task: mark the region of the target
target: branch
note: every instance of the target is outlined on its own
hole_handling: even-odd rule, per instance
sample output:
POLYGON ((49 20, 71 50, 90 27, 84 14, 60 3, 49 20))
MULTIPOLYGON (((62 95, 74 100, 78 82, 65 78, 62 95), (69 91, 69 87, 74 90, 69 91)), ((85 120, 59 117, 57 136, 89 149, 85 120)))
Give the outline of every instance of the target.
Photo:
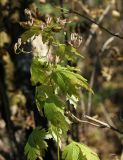
MULTIPOLYGON (((93 28, 86 41, 83 47, 82 51, 84 51, 85 53, 85 51, 90 44, 96 32, 99 27, 98 26, 94 28, 93 28)), ((104 11, 97 21, 98 24, 102 24, 101 23, 110 10, 112 5, 110 3, 105 9, 104 11)), ((96 65, 97 61, 96 60, 94 68, 91 75, 89 86, 92 88, 93 88, 95 75, 96 73, 96 65)), ((92 102, 92 94, 90 91, 88 94, 88 101, 87 110, 87 114, 90 115, 92 102)))
POLYGON ((101 103, 100 106, 106 119, 108 123, 109 125, 110 123, 110 125, 115 127, 115 125, 111 118, 110 118, 109 114, 107 110, 108 107, 106 107, 102 104, 104 103, 101 103))
POLYGON ((87 119, 92 121, 98 124, 100 124, 100 128, 108 128, 121 134, 123 134, 123 131, 120 130, 114 127, 109 124, 96 119, 86 115, 84 117, 87 119))
POLYGON ((74 122, 79 123, 77 122, 82 123, 86 123, 92 125, 96 127, 100 127, 100 125, 96 124, 93 123, 85 120, 81 120, 74 115, 69 111, 68 111, 64 113, 66 114, 65 115, 72 119, 74 122))
MULTIPOLYGON (((97 64, 99 60, 99 58, 104 52, 108 47, 110 44, 111 42, 112 44, 112 40, 113 42, 116 37, 111 37, 103 44, 102 48, 101 48, 99 53, 95 59, 94 66, 93 70, 92 71, 89 85, 92 89, 93 88, 94 82, 94 80, 96 73, 97 64)), ((88 99, 87 114, 89 115, 91 111, 92 96, 92 94, 90 91, 88 94, 88 99)))
MULTIPOLYGON (((90 115, 92 102, 92 93, 90 91, 88 94, 88 99, 87 110, 87 114, 90 115)), ((94 82, 96 71, 96 64, 92 72, 90 79, 90 83, 89 84, 90 88, 93 88, 94 82)))
POLYGON ((64 0, 60 0, 61 12, 62 18, 65 18, 64 13, 63 6, 64 8, 64 0))
POLYGON ((94 122, 98 124, 101 124, 99 125, 103 127, 101 128, 106 128, 104 127, 109 128, 110 128, 110 125, 106 123, 96 119, 87 115, 85 115, 84 118, 86 118, 86 119, 94 122))
POLYGON ((123 131, 120 130, 112 126, 107 123, 101 121, 87 115, 84 115, 84 118, 87 120, 82 120, 78 118, 69 111, 68 110, 65 114, 75 122, 82 123, 90 124, 90 125, 101 128, 108 128, 121 134, 123 134, 123 131))
MULTIPOLYGON (((94 37, 94 36, 96 32, 99 27, 98 25, 97 27, 93 28, 85 43, 84 46, 83 50, 87 48, 91 42, 93 37, 94 37)), ((103 20, 106 16, 110 10, 112 5, 110 3, 105 9, 104 11, 97 21, 98 24, 101 24, 103 20)))
POLYGON ((123 36, 119 35, 119 33, 115 33, 109 30, 103 26, 99 23, 90 18, 84 14, 81 14, 74 10, 70 9, 69 12, 69 13, 73 13, 80 16, 93 23, 97 25, 98 27, 111 35, 121 39, 123 39, 123 36))

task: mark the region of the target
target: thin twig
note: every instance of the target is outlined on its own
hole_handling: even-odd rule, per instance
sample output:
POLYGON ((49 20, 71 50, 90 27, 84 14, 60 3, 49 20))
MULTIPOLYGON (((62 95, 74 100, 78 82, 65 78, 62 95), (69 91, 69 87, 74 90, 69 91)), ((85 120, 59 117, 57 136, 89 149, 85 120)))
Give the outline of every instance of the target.
MULTIPOLYGON (((82 51, 84 52, 90 44, 96 32, 99 27, 98 26, 92 30, 90 35, 88 37, 83 47, 82 51)), ((110 10, 112 5, 110 3, 106 8, 102 14, 99 18, 97 22, 99 25, 103 20, 106 15, 107 15, 110 10)), ((97 63, 95 60, 95 65, 91 75, 89 86, 92 88, 93 88, 95 75, 96 73, 96 63, 97 63)), ((87 114, 90 115, 91 110, 92 98, 92 94, 90 91, 88 94, 88 101, 87 110, 87 114)))
MULTIPOLYGON (((92 102, 92 93, 90 91, 88 94, 88 101, 87 110, 87 114, 90 115, 92 102)), ((91 87, 89 88, 93 88, 95 76, 96 70, 96 64, 92 72, 89 85, 91 87)))
POLYGON ((92 121, 105 127, 110 128, 110 125, 109 124, 96 119, 87 115, 85 115, 84 118, 86 118, 88 120, 92 121))
MULTIPOLYGON (((91 74, 90 83, 89 84, 92 89, 94 84, 94 80, 96 73, 97 65, 99 58, 109 46, 111 42, 115 40, 116 37, 111 37, 103 44, 102 48, 101 48, 99 53, 95 59, 95 62, 94 67, 91 74)), ((92 98, 92 94, 90 91, 88 94, 88 103, 87 110, 87 114, 90 115, 91 109, 92 98)))
MULTIPOLYGON (((83 50, 87 48, 91 42, 93 37, 94 37, 94 36, 96 32, 99 27, 100 26, 96 25, 98 26, 96 27, 92 30, 90 35, 88 37, 84 45, 83 50)), ((103 20, 110 10, 112 5, 110 3, 106 8, 102 14, 99 18, 97 22, 97 24, 99 24, 101 24, 103 20)))
POLYGON ((65 113, 68 117, 72 118, 73 121, 79 123, 77 122, 82 123, 86 123, 92 125, 96 127, 100 127, 100 125, 99 124, 95 124, 91 122, 85 120, 81 120, 74 115, 73 115, 70 111, 65 113))
POLYGON ((95 24, 101 29, 105 31, 111 35, 121 39, 123 39, 123 35, 122 37, 119 33, 115 33, 104 27, 104 26, 90 18, 84 14, 81 14, 74 10, 70 9, 69 12, 69 13, 73 13, 82 17, 95 24))
POLYGON ((87 115, 83 116, 87 119, 92 121, 98 124, 102 125, 102 127, 100 125, 100 128, 104 128, 108 128, 121 134, 123 134, 123 131, 120 130, 114 127, 109 124, 96 119, 87 115))
POLYGON ((110 125, 115 127, 115 125, 111 118, 110 117, 108 112, 105 106, 101 103, 100 106, 102 109, 105 117, 108 123, 109 125, 110 123, 110 125))
POLYGON ((84 14, 78 12, 72 9, 68 10, 64 8, 60 8, 64 11, 64 14, 72 13, 84 18, 94 24, 98 26, 98 27, 106 32, 111 35, 118 38, 123 40, 123 35, 118 34, 120 33, 116 33, 112 31, 111 31, 102 25, 101 26, 100 22, 96 22, 96 21, 89 17, 84 14))
POLYGON ((100 56, 101 54, 102 53, 106 50, 104 49, 108 49, 107 48, 112 41, 114 41, 115 37, 112 37, 110 38, 104 43, 102 49, 101 47, 101 51, 100 56))
POLYGON ((90 125, 101 128, 108 128, 121 134, 123 134, 123 131, 120 130, 112 126, 107 123, 101 121, 87 115, 84 115, 84 118, 87 120, 82 120, 77 117, 74 115, 69 111, 68 112, 67 110, 66 115, 75 122, 82 123, 90 124, 90 125))

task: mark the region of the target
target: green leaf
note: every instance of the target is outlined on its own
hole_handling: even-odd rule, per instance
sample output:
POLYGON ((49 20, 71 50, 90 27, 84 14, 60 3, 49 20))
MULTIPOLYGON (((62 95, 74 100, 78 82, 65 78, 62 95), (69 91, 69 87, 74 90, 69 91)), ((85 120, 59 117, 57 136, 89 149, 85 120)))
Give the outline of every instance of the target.
POLYGON ((42 15, 53 14, 57 16, 60 16, 60 10, 59 10, 55 7, 49 3, 48 2, 44 4, 41 4, 39 0, 35 0, 36 6, 40 12, 41 14, 42 15))
POLYGON ((49 103, 54 103, 58 108, 63 109, 64 109, 65 105, 65 104, 60 98, 60 97, 54 94, 50 94, 47 99, 46 102, 49 103))
POLYGON ((56 53, 61 59, 65 59, 66 58, 68 60, 75 61, 76 60, 78 56, 82 58, 84 57, 78 53, 77 49, 69 45, 61 44, 57 42, 56 46, 57 44, 58 48, 57 46, 57 52, 56 53))
POLYGON ((25 149, 25 154, 27 155, 27 159, 30 160, 36 160, 38 158, 42 158, 44 155, 44 153, 47 148, 47 144, 45 140, 45 137, 47 134, 45 130, 38 127, 37 128, 36 127, 30 135, 26 144, 25 149))
POLYGON ((47 27, 47 29, 46 27, 42 33, 42 39, 43 43, 49 42, 48 43, 52 44, 52 42, 54 39, 52 29, 49 27, 47 27))
POLYGON ((57 44, 57 52, 56 53, 59 57, 64 59, 65 57, 65 51, 66 45, 64 44, 59 44, 59 42, 57 42, 56 46, 57 44))
POLYGON ((44 115, 42 110, 44 106, 45 102, 40 99, 36 99, 36 105, 41 116, 43 117, 44 115))
POLYGON ((56 84, 58 84, 58 85, 64 93, 65 92, 66 92, 71 95, 76 95, 77 97, 77 88, 78 90, 80 86, 81 87, 87 89, 89 91, 93 92, 89 86, 87 82, 87 80, 77 73, 76 74, 74 68, 70 67, 72 68, 68 67, 67 69, 67 67, 63 67, 59 65, 57 65, 53 72, 53 79, 56 84))
POLYGON ((44 85, 42 84, 41 86, 37 86, 36 89, 35 97, 36 101, 36 106, 37 104, 38 109, 41 113, 43 116, 42 110, 44 106, 44 103, 47 101, 49 103, 53 102, 51 103, 53 103, 58 107, 63 109, 65 106, 64 102, 62 101, 58 95, 54 94, 54 91, 52 86, 50 85, 44 85))
POLYGON ((61 74, 63 74, 69 81, 72 85, 75 85, 80 86, 90 91, 91 91, 91 90, 87 82, 87 81, 84 77, 79 74, 72 71, 71 72, 69 68, 61 67, 59 67, 61 74))
POLYGON ((42 5, 39 3, 37 3, 37 8, 38 6, 39 11, 41 11, 41 14, 50 14, 54 12, 54 8, 53 7, 50 3, 46 4, 42 4, 42 5))
POLYGON ((87 146, 84 144, 76 143, 76 144, 80 149, 83 154, 86 158, 88 160, 93 160, 91 159, 95 160, 99 160, 99 158, 97 154, 87 146))
POLYGON ((94 152, 88 147, 86 145, 75 142, 70 143, 72 144, 67 145, 64 149, 62 156, 63 160, 99 160, 99 159, 98 155, 94 152))
MULTIPOLYGON (((54 69, 52 76, 52 78, 54 81, 59 87, 64 94, 68 94, 67 93, 71 95, 73 94, 74 95, 78 96, 77 90, 76 86, 71 84, 68 78, 67 78, 61 73, 61 69, 59 69, 59 65, 57 65, 56 69, 54 69)), ((64 66, 63 68, 65 68, 64 66)))
POLYGON ((38 27, 33 27, 23 33, 21 36, 22 42, 25 42, 33 36, 35 35, 35 36, 40 34, 41 33, 41 29, 38 27))
POLYGON ((61 130, 66 132, 67 130, 68 132, 69 126, 70 121, 68 119, 64 114, 63 110, 55 105, 55 103, 45 103, 44 108, 44 112, 47 118, 51 123, 53 125, 59 129, 61 129, 61 130))
POLYGON ((50 70, 51 72, 51 66, 49 70, 49 67, 45 61, 44 61, 40 58, 34 57, 36 58, 33 58, 31 66, 31 81, 33 85, 36 85, 38 83, 42 83, 46 84, 48 83, 50 79, 49 80, 49 75, 51 74, 50 70))
POLYGON ((67 145, 64 150, 63 153, 62 158, 65 160, 78 160, 79 159, 79 155, 80 151, 79 146, 78 148, 75 144, 74 146, 74 143, 70 143, 72 144, 67 145))
POLYGON ((39 99, 37 100, 41 99, 43 101, 47 101, 45 100, 53 94, 53 89, 51 85, 47 85, 43 84, 41 85, 36 87, 36 91, 35 95, 36 99, 39 99))
POLYGON ((78 56, 82 58, 84 57, 78 53, 76 48, 73 47, 69 45, 65 47, 65 54, 67 59, 73 61, 75 61, 78 57, 78 56))
POLYGON ((73 95, 71 96, 67 95, 66 100, 69 100, 69 102, 72 106, 73 104, 73 106, 76 110, 78 103, 79 99, 77 99, 79 98, 73 95))
POLYGON ((71 49, 71 53, 73 53, 73 54, 82 58, 85 58, 79 53, 78 53, 76 48, 72 47, 69 49, 71 49))
POLYGON ((66 83, 62 76, 59 72, 54 72, 52 75, 52 77, 54 81, 60 88, 63 92, 66 92, 67 90, 66 83))
POLYGON ((53 125, 51 125, 49 129, 49 132, 51 136, 52 134, 52 138, 57 142, 58 142, 58 137, 59 139, 59 146, 61 149, 61 144, 62 146, 61 141, 61 137, 63 136, 63 132, 59 129, 53 125))

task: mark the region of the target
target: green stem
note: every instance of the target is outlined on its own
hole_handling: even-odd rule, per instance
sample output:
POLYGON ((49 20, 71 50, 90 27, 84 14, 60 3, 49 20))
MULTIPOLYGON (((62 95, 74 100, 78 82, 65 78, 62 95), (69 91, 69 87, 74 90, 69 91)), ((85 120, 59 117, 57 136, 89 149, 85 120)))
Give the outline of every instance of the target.
POLYGON ((58 160, 60 160, 60 154, 59 143, 59 139, 58 128, 57 130, 57 156, 58 160))

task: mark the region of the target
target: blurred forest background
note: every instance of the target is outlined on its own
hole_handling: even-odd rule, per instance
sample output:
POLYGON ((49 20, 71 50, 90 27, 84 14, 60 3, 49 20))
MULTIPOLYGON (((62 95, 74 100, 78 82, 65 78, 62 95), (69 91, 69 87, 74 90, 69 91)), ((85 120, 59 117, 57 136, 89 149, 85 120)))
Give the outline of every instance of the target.
MULTIPOLYGON (((79 52, 84 56, 84 60, 80 59, 72 65, 80 67, 82 75, 87 78, 90 85, 94 91, 94 95, 84 91, 81 97, 80 106, 78 106, 78 112, 73 111, 77 117, 81 118, 82 114, 85 113, 111 125, 123 132, 123 1, 121 0, 45 0, 0 0, 0 160, 25 160, 26 158, 24 154, 24 146, 30 133, 35 126, 40 125, 46 128, 47 124, 46 119, 39 117, 35 104, 34 94, 35 88, 31 86, 30 77, 30 66, 32 58, 32 54, 15 54, 14 49, 14 45, 25 30, 18 22, 26 20, 24 9, 28 8, 33 12, 37 8, 38 8, 42 17, 47 15, 58 16, 54 8, 58 6, 74 10, 86 16, 86 17, 75 14, 69 14, 59 13, 63 18, 68 18, 71 22, 67 27, 67 33, 75 32, 82 36, 83 40, 81 45, 79 48, 79 52), (89 19, 93 20, 100 25, 93 24, 89 19), (99 25, 106 27, 107 31, 99 25)), ((69 134, 74 140, 85 143, 98 153, 101 160, 123 160, 123 134, 121 134, 112 130, 99 128, 90 125, 78 124, 72 124, 71 131, 69 134)), ((45 159, 52 160, 56 160, 56 145, 51 141, 49 141, 50 146, 47 151, 45 159)), ((31 47, 30 44, 26 46, 27 49, 31 47)))

